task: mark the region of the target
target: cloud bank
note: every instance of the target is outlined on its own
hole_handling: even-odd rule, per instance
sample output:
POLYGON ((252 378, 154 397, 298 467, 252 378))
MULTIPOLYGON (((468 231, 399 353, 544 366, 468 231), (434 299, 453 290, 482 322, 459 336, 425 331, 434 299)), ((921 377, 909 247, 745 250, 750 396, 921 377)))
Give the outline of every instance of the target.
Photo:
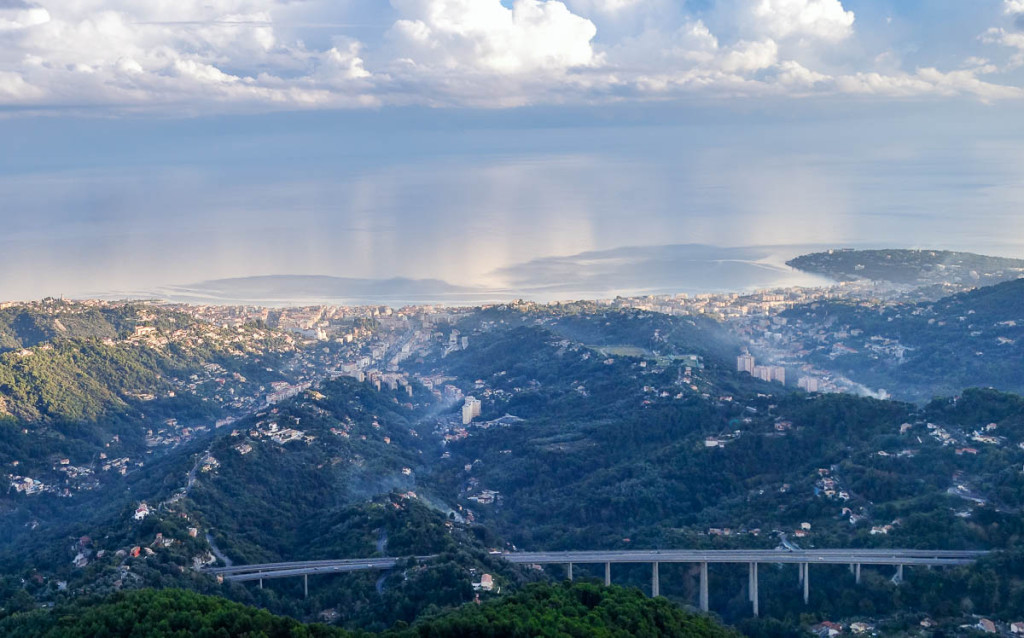
POLYGON ((102 112, 150 111, 185 115, 215 112, 419 105, 492 108, 539 104, 582 104, 651 100, 828 96, 845 95, 882 99, 967 96, 986 101, 1024 98, 1017 68, 1024 67, 1024 0, 977 0, 988 7, 993 23, 981 33, 964 32, 961 63, 950 65, 948 50, 910 66, 899 63, 899 52, 911 45, 885 33, 880 21, 864 26, 842 0, 716 0, 693 9, 676 0, 393 0, 384 8, 378 0, 352 0, 342 3, 319 0, 0 0, 0 105, 10 113, 43 109, 97 109, 102 112))

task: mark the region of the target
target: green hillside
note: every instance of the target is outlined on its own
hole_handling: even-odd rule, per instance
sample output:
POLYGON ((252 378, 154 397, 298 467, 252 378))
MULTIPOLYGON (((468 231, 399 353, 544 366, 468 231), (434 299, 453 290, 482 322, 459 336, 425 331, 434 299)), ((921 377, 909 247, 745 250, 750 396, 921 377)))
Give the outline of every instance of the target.
POLYGON ((179 590, 133 592, 96 604, 75 604, 48 612, 25 612, 0 620, 0 633, 13 638, 77 638, 145 636, 155 638, 186 636, 263 636, 269 638, 337 637, 379 635, 383 638, 454 638, 474 636, 570 637, 714 638, 738 635, 707 619, 686 613, 664 600, 649 600, 636 591, 580 585, 570 586, 535 585, 516 595, 478 606, 470 606, 403 628, 396 628, 380 634, 351 633, 321 625, 305 625, 291 619, 272 615, 267 612, 216 598, 179 590))
POLYGON ((895 304, 879 308, 868 303, 826 302, 791 309, 782 315, 802 332, 809 334, 841 332, 844 338, 826 339, 817 345, 806 358, 821 368, 840 372, 872 387, 883 387, 895 395, 915 400, 927 400, 935 396, 956 394, 965 387, 990 387, 1017 393, 1024 391, 1024 278, 947 297, 933 303, 895 304), (845 349, 837 351, 835 345, 841 341, 845 349))
POLYGON ((903 284, 928 285, 951 284, 965 286, 990 285, 1024 276, 1024 260, 988 256, 970 253, 936 250, 911 250, 903 249, 857 250, 846 249, 815 253, 800 256, 787 262, 789 266, 811 273, 823 275, 839 281, 873 280, 903 284))
MULTIPOLYGON (((341 378, 318 385, 145 461, 145 468, 122 477, 124 491, 97 489, 68 500, 13 495, 18 503, 47 503, 48 513, 36 530, 25 517, 9 516, 12 535, 1 554, 0 605, 14 609, 30 600, 58 606, 134 589, 177 587, 217 595, 306 621, 328 618, 347 629, 383 631, 402 622, 421 632, 448 619, 447 632, 494 623, 490 600, 531 600, 508 626, 533 626, 532 606, 546 597, 589 618, 588 604, 530 588, 533 581, 559 581, 563 570, 516 567, 493 556, 492 550, 699 548, 852 547, 968 548, 1005 550, 976 567, 944 571, 908 570, 907 583, 895 584, 884 568, 868 569, 860 586, 844 566, 816 566, 811 604, 804 605, 794 572, 783 567, 763 569, 761 610, 774 621, 751 622, 743 566, 716 566, 711 583, 711 611, 753 635, 789 635, 818 620, 866 617, 892 628, 927 614, 953 624, 961 614, 984 613, 1006 620, 1024 612, 1024 572, 1017 568, 1024 535, 1024 406, 1018 396, 977 389, 922 405, 839 395, 807 396, 733 371, 734 346, 711 321, 587 307, 515 305, 463 314, 432 332, 425 347, 401 362, 412 392, 341 378), (280 579, 264 585, 222 582, 196 568, 226 558, 239 563, 384 555, 402 558, 394 571, 311 577, 308 598, 301 579, 280 579), (481 399, 481 414, 465 425, 458 392, 481 399), (472 587, 486 572, 498 586, 489 593, 472 587), (144 501, 150 514, 137 521, 134 509, 144 501), (455 329, 468 340, 452 348, 455 329), (410 556, 437 555, 421 563, 410 556)), ((661 593, 676 605, 694 605, 698 577, 689 565, 663 565, 661 593)), ((613 582, 649 591, 649 565, 616 566, 613 582)), ((631 631, 645 632, 649 610, 623 616, 631 631)), ((966 295, 976 314, 1009 307, 997 301, 990 308, 966 295)), ((580 565, 576 579, 603 579, 599 569, 580 565)))

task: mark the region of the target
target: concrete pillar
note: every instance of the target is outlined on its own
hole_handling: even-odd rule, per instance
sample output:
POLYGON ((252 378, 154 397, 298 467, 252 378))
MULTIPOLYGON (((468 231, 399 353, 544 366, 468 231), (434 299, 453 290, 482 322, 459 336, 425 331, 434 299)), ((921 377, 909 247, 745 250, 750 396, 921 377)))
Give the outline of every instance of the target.
POLYGON ((805 605, 809 603, 809 563, 804 563, 803 566, 804 575, 803 582, 803 591, 805 605))
POLYGON ((855 569, 855 580, 856 584, 860 584, 861 580, 861 564, 856 564, 855 569))
POLYGON ((610 587, 611 583, 611 562, 606 562, 605 567, 605 585, 610 587))
POLYGON ((658 562, 654 562, 652 568, 652 597, 660 597, 660 587, 659 564, 658 562))
POLYGON ((753 602, 754 598, 754 563, 748 563, 748 602, 753 602))
POLYGON ((753 614, 755 617, 759 616, 759 605, 758 576, 758 564, 755 562, 750 564, 751 578, 752 586, 751 598, 753 610, 753 614))
POLYGON ((573 581, 573 565, 572 563, 568 563, 567 572, 567 576, 569 581, 573 581))
POLYGON ((308 574, 304 574, 303 576, 304 580, 304 598, 308 598, 308 574))
POLYGON ((804 566, 802 563, 798 563, 798 582, 802 585, 804 581, 804 566))
POLYGON ((708 562, 701 562, 700 581, 700 609, 704 612, 709 612, 708 571, 708 562))
POLYGON ((898 583, 900 583, 904 581, 903 568, 904 566, 901 564, 897 566, 897 570, 896 579, 898 583))
MULTIPOLYGON (((262 591, 263 587, 263 580, 261 577, 259 580, 259 587, 262 591)), ((258 572, 261 574, 262 574, 262 572, 258 572)))

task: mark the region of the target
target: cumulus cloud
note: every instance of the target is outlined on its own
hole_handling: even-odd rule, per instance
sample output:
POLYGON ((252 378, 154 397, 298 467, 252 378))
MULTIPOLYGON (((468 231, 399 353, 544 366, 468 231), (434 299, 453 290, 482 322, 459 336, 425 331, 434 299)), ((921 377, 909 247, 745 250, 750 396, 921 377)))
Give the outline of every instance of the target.
POLYGON ((587 12, 593 12, 610 14, 614 14, 622 11, 626 9, 631 9, 643 4, 650 2, 652 0, 575 0, 570 2, 574 7, 578 7, 587 12))
POLYGON ((1016 50, 1014 54, 1012 54, 1007 64, 1007 69, 1015 69, 1024 65, 1024 33, 1016 32, 1010 32, 1001 28, 991 28, 982 37, 983 41, 989 44, 996 44, 1016 50))
POLYGON ((212 105, 253 104, 304 106, 366 104, 366 97, 347 84, 367 78, 357 45, 343 43, 321 51, 309 51, 299 42, 282 42, 277 36, 272 15, 274 0, 177 0, 173 2, 133 2, 118 0, 44 0, 45 6, 7 2, 0 9, 0 67, 7 73, 6 93, 29 95, 43 104, 110 104, 126 108, 171 105, 208 110, 212 105))
POLYGON ((772 40, 768 39, 758 42, 741 42, 724 56, 721 61, 721 67, 724 71, 732 73, 757 71, 774 66, 778 60, 778 45, 772 40))
MULTIPOLYGON (((840 0, 715 0, 702 12, 676 0, 390 0, 353 0, 345 6, 365 6, 380 21, 354 38, 332 19, 341 5, 324 0, 152 0, 0 0, 0 104, 25 108, 92 105, 106 108, 194 113, 240 109, 342 108, 395 104, 504 107, 530 104, 685 98, 694 95, 736 98, 767 95, 790 96, 849 94, 880 97, 968 95, 987 100, 1020 98, 1018 87, 997 85, 994 72, 1024 65, 1024 35, 998 26, 983 35, 983 44, 1009 47, 1014 58, 991 63, 966 62, 951 71, 929 67, 905 71, 899 61, 867 51, 854 29, 855 17, 840 0)), ((1024 15, 1024 0, 988 0, 1000 3, 1009 15, 1024 15)))
POLYGON ((979 70, 960 70, 945 72, 929 67, 920 69, 913 73, 905 73, 886 75, 875 73, 859 73, 837 78, 837 87, 845 93, 875 96, 896 97, 910 97, 926 95, 953 96, 966 94, 974 96, 984 101, 990 101, 1000 99, 1019 99, 1024 97, 1024 90, 1017 87, 1000 85, 986 82, 979 77, 979 73, 984 73, 994 70, 990 67, 979 70))
POLYGON ((571 12, 565 4, 556 0, 515 0, 511 8, 504 7, 499 0, 391 0, 402 17, 392 27, 390 34, 399 55, 416 66, 452 69, 472 69, 506 74, 545 71, 562 71, 576 67, 591 66, 597 61, 591 43, 596 34, 596 28, 592 22, 571 12))
POLYGON ((0 3, 0 31, 22 29, 50 22, 50 13, 44 8, 26 3, 19 0, 0 3))
POLYGON ((752 13, 757 25, 769 35, 776 38, 802 37, 834 42, 845 39, 852 34, 855 17, 854 12, 846 10, 840 0, 753 0, 752 13))

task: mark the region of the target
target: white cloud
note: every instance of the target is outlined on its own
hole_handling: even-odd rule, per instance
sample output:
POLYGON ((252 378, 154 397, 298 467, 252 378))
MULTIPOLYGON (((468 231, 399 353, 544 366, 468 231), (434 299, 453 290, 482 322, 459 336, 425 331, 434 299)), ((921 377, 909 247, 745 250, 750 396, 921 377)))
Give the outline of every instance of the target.
POLYGON ((36 87, 31 86, 19 74, 5 71, 0 71, 0 101, 8 101, 12 103, 19 103, 24 101, 41 97, 42 91, 36 87))
MULTIPOLYGON (((193 113, 246 109, 333 108, 388 104, 485 107, 683 98, 693 95, 729 98, 850 94, 887 98, 966 95, 985 100, 1020 98, 1020 88, 995 84, 993 72, 1024 65, 1024 33, 995 28, 983 35, 983 43, 1009 47, 1014 57, 991 62, 965 53, 953 70, 932 69, 925 58, 919 70, 907 71, 893 51, 904 49, 899 42, 886 42, 881 55, 854 31, 855 16, 838 0, 715 0, 717 8, 699 13, 677 0, 390 0, 352 0, 344 6, 372 3, 377 24, 363 25, 357 41, 336 17, 340 3, 321 0, 0 0, 0 104, 23 107, 96 105, 110 109, 153 110, 193 113)), ((1024 13, 1024 0, 1002 0, 1007 13, 1024 13)), ((964 42, 980 47, 973 33, 964 42)))
POLYGON ((978 77, 979 73, 990 71, 992 67, 945 72, 930 67, 918 69, 914 74, 905 73, 889 75, 874 73, 860 73, 836 78, 836 86, 842 93, 891 97, 911 97, 927 95, 949 96, 964 95, 972 95, 984 101, 1000 99, 1019 99, 1024 97, 1024 90, 1017 87, 1000 85, 986 82, 978 77))
POLYGON ((0 7, 0 31, 28 28, 34 26, 46 23, 50 20, 50 14, 46 9, 38 6, 24 5, 25 6, 0 7))
POLYGON ((141 3, 122 0, 43 0, 45 6, 0 10, 0 69, 14 74, 34 90, 19 88, 18 94, 30 93, 42 104, 109 104, 130 108, 170 105, 192 109, 222 108, 202 104, 293 106, 299 107, 360 105, 368 100, 357 92, 365 86, 348 86, 367 77, 357 44, 345 42, 322 51, 309 51, 299 42, 281 42, 273 22, 275 0, 161 0, 141 3))
POLYGON ((811 87, 815 85, 829 82, 832 78, 830 76, 807 69, 798 62, 790 60, 791 61, 785 61, 778 65, 779 71, 776 77, 779 83, 788 86, 811 87))
POLYGON ((609 13, 614 14, 626 9, 631 9, 648 2, 651 0, 576 0, 572 4, 575 6, 579 6, 589 12, 594 11, 602 13, 609 13))
POLYGON ((775 38, 800 37, 836 42, 852 35, 855 18, 854 12, 845 10, 840 0, 753 0, 752 12, 757 25, 767 34, 775 38))
POLYGON ((1013 69, 1024 66, 1024 33, 1018 32, 1009 32, 1001 28, 991 28, 982 37, 982 41, 988 44, 996 44, 1011 48, 1016 49, 1016 53, 1011 56, 1007 65, 1009 69, 1013 69))
POLYGON ((730 73, 759 71, 774 66, 778 60, 778 46, 773 40, 767 39, 757 42, 740 42, 721 59, 720 65, 723 70, 730 73))
POLYGON ((500 73, 526 73, 540 71, 562 71, 576 67, 591 66, 597 61, 591 43, 597 32, 593 22, 572 13, 563 3, 556 0, 515 0, 511 8, 504 7, 499 0, 391 0, 402 17, 393 26, 390 33, 398 55, 415 65, 431 68, 470 69, 500 73))

